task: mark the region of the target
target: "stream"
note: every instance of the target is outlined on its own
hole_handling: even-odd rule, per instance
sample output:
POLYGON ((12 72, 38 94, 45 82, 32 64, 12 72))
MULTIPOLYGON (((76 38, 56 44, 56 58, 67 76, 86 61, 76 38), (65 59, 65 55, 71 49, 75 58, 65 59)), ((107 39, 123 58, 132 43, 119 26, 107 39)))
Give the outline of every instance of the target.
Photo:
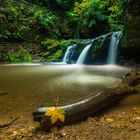
MULTIPOLYGON (((0 65, 0 108, 1 114, 0 119, 7 118, 16 114, 21 115, 21 114, 25 115, 29 113, 31 114, 33 110, 37 108, 42 105, 44 106, 51 105, 55 106, 56 99, 59 95, 59 105, 69 104, 78 100, 83 99, 88 95, 95 91, 106 87, 109 88, 117 87, 121 80, 122 75, 128 72, 129 70, 128 68, 112 65, 92 66, 94 65, 61 65, 55 64, 51 65, 35 64, 26 64, 6 64, 0 65)), ((136 95, 131 95, 121 101, 119 105, 115 109, 116 111, 124 108, 130 109, 131 106, 134 107, 140 106, 140 94, 134 94, 136 95)))

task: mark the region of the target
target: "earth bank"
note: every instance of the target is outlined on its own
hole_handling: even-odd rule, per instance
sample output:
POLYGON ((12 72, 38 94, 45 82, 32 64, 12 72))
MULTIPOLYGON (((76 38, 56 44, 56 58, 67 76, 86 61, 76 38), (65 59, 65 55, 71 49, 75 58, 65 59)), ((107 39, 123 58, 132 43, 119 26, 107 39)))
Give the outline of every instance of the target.
MULTIPOLYGON (((19 118, 15 122, 10 125, 6 127, 1 127, 0 130, 0 139, 3 140, 45 140, 43 139, 52 140, 88 140, 86 139, 93 140, 125 140, 123 139, 130 140, 139 140, 140 138, 140 104, 139 99, 140 99, 138 94, 128 96, 125 100, 123 100, 116 105, 111 105, 112 107, 107 108, 99 113, 89 117, 81 122, 60 128, 53 128, 48 132, 42 132, 39 127, 39 124, 36 123, 32 121, 32 119, 31 112, 20 112, 16 113, 14 112, 15 117, 19 116, 19 118), (133 101, 132 102, 131 98, 137 98, 137 100, 133 101), (136 106, 136 102, 138 103, 136 106)), ((5 121, 12 116, 8 116, 8 112, 6 117, 5 118, 2 114, 1 119, 3 122, 5 121)), ((33 110, 34 106, 35 105, 31 105, 29 110, 33 110)))

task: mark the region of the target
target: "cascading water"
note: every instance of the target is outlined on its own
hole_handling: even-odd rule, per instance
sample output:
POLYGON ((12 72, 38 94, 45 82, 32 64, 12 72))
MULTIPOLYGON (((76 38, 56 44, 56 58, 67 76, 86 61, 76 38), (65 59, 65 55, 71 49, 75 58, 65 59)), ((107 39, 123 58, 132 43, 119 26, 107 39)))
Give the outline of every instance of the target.
POLYGON ((116 62, 117 51, 119 42, 122 36, 122 32, 120 31, 118 32, 114 32, 112 35, 109 47, 108 56, 107 60, 107 64, 115 64, 116 62))
POLYGON ((104 35, 97 37, 92 40, 92 43, 91 43, 84 48, 77 61, 77 64, 84 64, 86 61, 86 64, 97 64, 95 65, 100 64, 98 65, 103 64, 115 64, 116 62, 117 53, 117 49, 119 44, 119 42, 122 36, 122 32, 120 31, 116 32, 115 32, 104 35), (108 43, 109 38, 111 38, 109 42, 108 43), (94 40, 94 45, 93 43, 94 40), (90 50, 91 52, 88 51, 90 50), (92 49, 91 47, 92 45, 92 49))
POLYGON ((73 46, 69 46, 66 51, 62 62, 67 63, 71 63, 73 54, 74 54, 75 49, 76 45, 71 45, 73 46))
POLYGON ((88 52, 91 46, 92 46, 93 40, 92 41, 92 42, 84 48, 79 57, 77 61, 77 64, 84 64, 85 59, 86 59, 88 52))

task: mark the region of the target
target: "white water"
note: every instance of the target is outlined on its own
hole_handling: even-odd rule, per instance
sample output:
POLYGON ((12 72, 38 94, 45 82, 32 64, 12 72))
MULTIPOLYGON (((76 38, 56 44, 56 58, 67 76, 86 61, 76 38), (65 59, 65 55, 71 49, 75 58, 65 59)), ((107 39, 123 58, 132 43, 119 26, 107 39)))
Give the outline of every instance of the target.
POLYGON ((70 46, 69 46, 66 51, 62 62, 67 63, 69 61, 69 57, 71 50, 76 46, 74 45, 70 46))
POLYGON ((84 48, 79 57, 77 61, 77 64, 84 64, 84 62, 87 56, 89 50, 91 46, 92 46, 93 40, 92 43, 91 43, 84 48))
MULTIPOLYGON (((116 64, 117 51, 119 43, 120 40, 122 36, 122 32, 120 31, 118 32, 113 32, 111 38, 108 51, 107 60, 107 64, 116 64)), ((86 46, 81 53, 77 61, 77 64, 84 64, 85 61, 87 57, 87 55, 91 46, 93 46, 93 41, 97 39, 97 38, 93 40, 92 39, 92 43, 86 46)))
POLYGON ((119 42, 121 37, 122 37, 122 32, 121 31, 119 32, 114 32, 112 35, 109 47, 108 56, 107 60, 107 64, 116 64, 117 51, 119 42))

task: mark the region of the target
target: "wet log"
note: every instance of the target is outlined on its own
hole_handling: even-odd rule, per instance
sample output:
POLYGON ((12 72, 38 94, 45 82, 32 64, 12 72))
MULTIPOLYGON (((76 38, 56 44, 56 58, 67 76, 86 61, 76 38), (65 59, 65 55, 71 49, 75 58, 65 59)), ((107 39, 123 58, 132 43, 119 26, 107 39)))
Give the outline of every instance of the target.
POLYGON ((41 129, 46 131, 53 127, 60 127, 65 125, 74 123, 84 119, 85 118, 91 115, 93 115, 93 113, 97 112, 111 103, 120 98, 123 96, 125 96, 128 94, 134 92, 130 89, 129 89, 117 87, 118 88, 112 89, 108 88, 99 90, 95 92, 94 92, 87 97, 82 100, 75 103, 63 106, 59 106, 58 108, 60 108, 64 109, 65 113, 65 120, 66 121, 62 122, 58 120, 56 123, 52 124, 51 125, 51 120, 49 116, 45 116, 45 113, 48 107, 40 107, 37 111, 33 112, 33 120, 39 122, 41 127, 41 129))
POLYGON ((122 80, 124 81, 122 82, 125 82, 130 86, 134 87, 140 84, 140 71, 135 71, 133 72, 133 71, 124 75, 122 80))
POLYGON ((94 113, 99 111, 111 103, 135 91, 134 88, 138 85, 140 84, 140 71, 135 68, 137 67, 134 67, 130 72, 126 74, 122 77, 122 81, 120 85, 115 88, 107 88, 101 89, 97 91, 92 93, 88 96, 84 98, 84 99, 68 105, 60 106, 57 108, 63 109, 65 112, 65 120, 64 122, 58 121, 52 125, 50 116, 46 116, 45 113, 49 107, 40 107, 37 111, 33 112, 33 120, 39 122, 42 130, 46 130, 46 131, 53 127, 60 127, 65 125, 74 123, 84 119, 85 118, 89 116, 94 114, 94 113))

